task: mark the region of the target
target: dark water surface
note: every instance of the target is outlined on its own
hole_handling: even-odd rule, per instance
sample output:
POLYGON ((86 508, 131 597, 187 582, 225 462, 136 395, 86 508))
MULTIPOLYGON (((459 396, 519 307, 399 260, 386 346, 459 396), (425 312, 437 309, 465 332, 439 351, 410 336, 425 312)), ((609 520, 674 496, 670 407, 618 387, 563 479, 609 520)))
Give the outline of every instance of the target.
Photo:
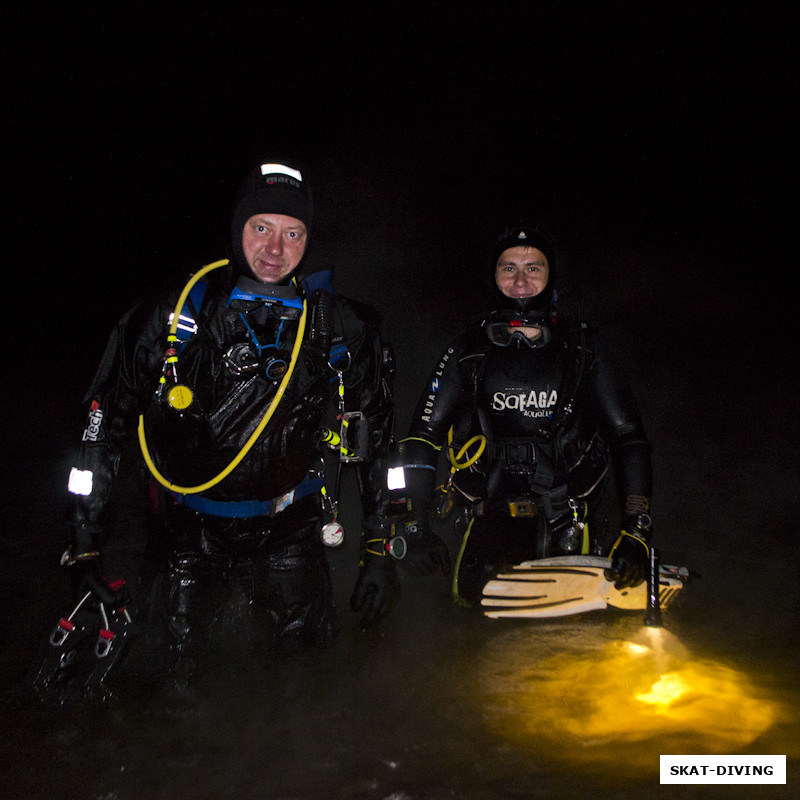
POLYGON ((658 788, 658 756, 663 752, 789 754, 788 787, 669 787, 670 797, 789 797, 798 779, 798 696, 793 658, 731 645, 725 634, 695 642, 684 612, 670 616, 668 631, 644 629, 638 614, 599 614, 542 624, 494 622, 471 618, 443 603, 408 602, 382 635, 363 636, 347 629, 332 649, 276 663, 237 660, 229 654, 210 657, 190 693, 174 696, 130 677, 114 682, 115 698, 53 705, 15 704, 3 712, 7 763, 2 779, 4 798, 138 798, 413 798, 642 797, 658 788), (685 695, 661 709, 637 699, 666 675, 677 676, 685 695))

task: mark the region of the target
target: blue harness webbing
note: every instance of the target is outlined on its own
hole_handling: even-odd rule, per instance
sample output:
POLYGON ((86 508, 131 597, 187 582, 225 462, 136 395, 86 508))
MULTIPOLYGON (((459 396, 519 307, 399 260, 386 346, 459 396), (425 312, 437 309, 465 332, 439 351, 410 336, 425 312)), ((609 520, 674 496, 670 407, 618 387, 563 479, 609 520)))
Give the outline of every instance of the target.
MULTIPOLYGON (((181 343, 180 347, 183 348, 192 336, 196 333, 198 328, 195 316, 200 310, 208 285, 205 280, 200 280, 192 288, 180 313, 176 336, 181 343)), ((302 287, 307 294, 311 294, 315 289, 323 289, 336 296, 336 292, 331 282, 332 274, 328 269, 319 272, 313 273, 302 280, 302 287)), ((346 345, 342 344, 331 348, 331 363, 338 361, 347 351, 346 345)))
POLYGON ((179 317, 178 325, 176 331, 176 336, 180 343, 180 351, 184 348, 189 340, 198 330, 197 322, 194 315, 198 313, 204 298, 208 285, 205 280, 200 280, 191 289, 179 317))
POLYGON ((321 490, 325 484, 322 477, 313 477, 306 476, 300 484, 288 492, 276 498, 265 501, 217 501, 198 495, 183 495, 172 492, 172 496, 180 503, 196 511, 214 516, 226 518, 248 518, 260 516, 273 517, 292 504, 321 490))

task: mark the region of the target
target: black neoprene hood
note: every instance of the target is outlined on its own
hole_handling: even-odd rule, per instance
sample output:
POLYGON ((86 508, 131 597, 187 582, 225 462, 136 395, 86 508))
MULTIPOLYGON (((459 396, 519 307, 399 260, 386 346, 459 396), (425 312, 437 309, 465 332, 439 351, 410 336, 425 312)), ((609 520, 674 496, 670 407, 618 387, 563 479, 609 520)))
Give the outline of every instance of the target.
POLYGON ((298 219, 306 226, 307 236, 306 243, 310 237, 313 218, 313 201, 310 189, 299 170, 284 164, 274 163, 264 163, 250 170, 238 186, 231 213, 230 234, 230 243, 234 262, 243 274, 251 274, 242 246, 242 237, 244 226, 248 219, 257 214, 280 214, 298 219))
POLYGON ((495 306, 500 311, 514 312, 533 321, 548 319, 553 306, 556 269, 555 248, 550 239, 534 227, 521 225, 508 228, 500 235, 493 246, 490 261, 490 278, 495 306), (547 284, 541 293, 531 298, 509 298, 501 292, 496 282, 496 269, 498 260, 504 251, 515 247, 529 247, 539 249, 547 259, 549 271, 547 284))

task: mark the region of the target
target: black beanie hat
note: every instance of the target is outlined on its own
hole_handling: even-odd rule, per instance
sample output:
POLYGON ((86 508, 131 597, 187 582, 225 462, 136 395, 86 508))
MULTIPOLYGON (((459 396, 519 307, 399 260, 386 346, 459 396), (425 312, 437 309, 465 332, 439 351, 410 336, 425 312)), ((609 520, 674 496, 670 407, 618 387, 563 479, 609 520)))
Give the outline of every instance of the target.
POLYGON ((490 264, 492 287, 496 306, 500 309, 535 315, 537 312, 546 316, 551 312, 554 299, 554 287, 556 274, 555 263, 555 249, 551 239, 535 228, 524 224, 506 229, 496 240, 492 249, 490 264), (541 293, 532 298, 515 299, 506 297, 500 290, 496 282, 496 266, 501 254, 512 247, 530 247, 539 249, 546 257, 549 269, 547 285, 541 293))
POLYGON ((249 218, 257 214, 281 214, 299 219, 306 226, 308 238, 310 237, 313 214, 313 202, 310 188, 298 170, 287 165, 276 163, 264 163, 250 171, 240 183, 235 198, 231 215, 230 237, 234 259, 239 267, 249 275, 250 271, 242 247, 242 235, 245 224, 249 218))

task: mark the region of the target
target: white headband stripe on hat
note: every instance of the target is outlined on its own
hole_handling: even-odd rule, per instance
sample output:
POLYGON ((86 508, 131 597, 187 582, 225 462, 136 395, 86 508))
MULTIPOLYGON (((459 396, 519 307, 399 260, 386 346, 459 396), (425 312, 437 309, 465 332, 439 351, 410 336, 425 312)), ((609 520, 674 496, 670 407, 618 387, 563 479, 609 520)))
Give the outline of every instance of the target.
POLYGON ((297 180, 302 182, 302 177, 301 172, 281 164, 262 164, 260 168, 262 175, 275 174, 284 174, 297 180))

